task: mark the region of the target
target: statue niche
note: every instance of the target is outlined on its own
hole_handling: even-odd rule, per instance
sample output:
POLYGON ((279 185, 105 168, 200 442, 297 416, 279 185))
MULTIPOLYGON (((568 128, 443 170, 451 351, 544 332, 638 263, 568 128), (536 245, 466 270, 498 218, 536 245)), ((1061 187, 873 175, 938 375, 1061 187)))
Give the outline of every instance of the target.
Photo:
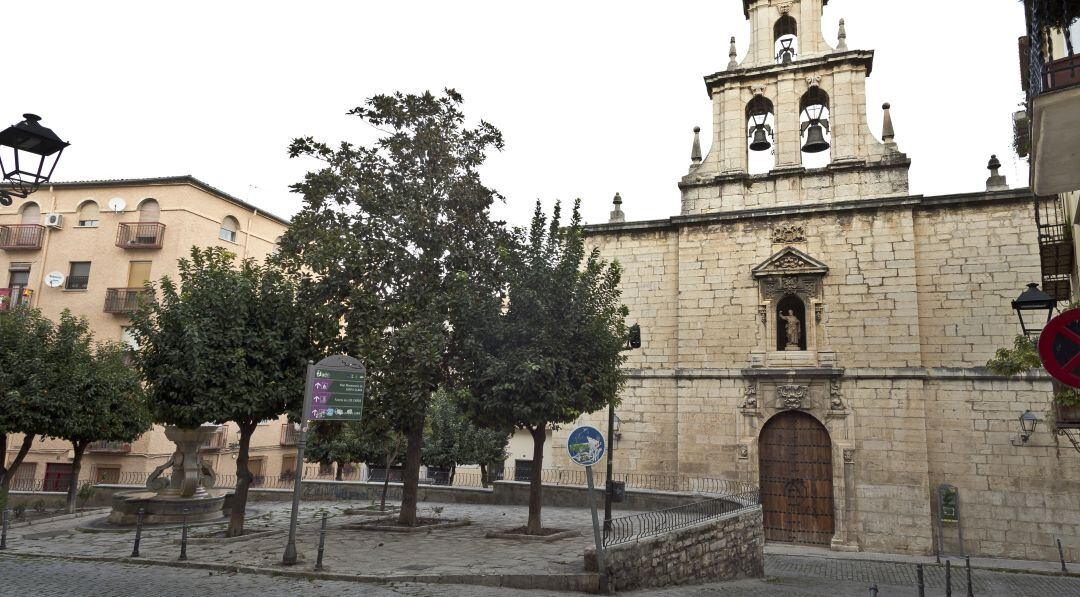
POLYGON ((777 304, 777 320, 776 331, 778 351, 807 351, 806 330, 806 309, 804 303, 797 295, 785 295, 777 304))

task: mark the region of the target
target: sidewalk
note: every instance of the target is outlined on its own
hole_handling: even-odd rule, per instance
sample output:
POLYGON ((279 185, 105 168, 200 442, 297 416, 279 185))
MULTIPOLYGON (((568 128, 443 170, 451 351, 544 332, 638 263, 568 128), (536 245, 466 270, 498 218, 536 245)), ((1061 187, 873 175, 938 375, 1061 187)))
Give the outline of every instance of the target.
MULTIPOLYGON (((825 559, 934 565, 938 562, 934 556, 924 556, 871 552, 849 552, 835 551, 825 548, 773 543, 766 543, 765 554, 819 558, 825 559)), ((971 565, 973 569, 995 570, 1030 573, 1062 575, 1060 562, 1004 559, 1000 558, 971 557, 971 565)), ((948 558, 954 567, 961 566, 966 562, 962 556, 951 555, 940 558, 942 565, 948 558)), ((1080 576, 1080 563, 1072 564, 1066 562, 1067 576, 1080 576)))

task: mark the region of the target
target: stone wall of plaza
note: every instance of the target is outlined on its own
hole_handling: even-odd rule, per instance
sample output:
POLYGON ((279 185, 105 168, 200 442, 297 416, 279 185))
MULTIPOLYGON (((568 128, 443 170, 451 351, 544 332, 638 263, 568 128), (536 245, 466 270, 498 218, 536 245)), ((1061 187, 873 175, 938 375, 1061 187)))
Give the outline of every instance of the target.
MULTIPOLYGON (((965 552, 978 555, 1056 559, 1055 536, 1073 544, 1080 536, 1080 469, 1075 452, 1043 423, 1027 445, 1013 446, 1019 414, 1030 409, 1046 422, 1050 408, 1050 383, 1040 374, 1006 381, 982 368, 997 347, 1010 346, 1019 326, 1009 303, 1029 281, 1040 279, 1032 196, 1024 190, 935 197, 901 197, 842 205, 789 207, 589 227, 589 242, 624 266, 623 299, 642 328, 642 349, 628 352, 629 379, 617 410, 621 423, 613 461, 616 471, 713 476, 758 483, 758 433, 774 414, 793 408, 776 397, 779 384, 805 384, 809 392, 796 407, 824 423, 832 443, 836 548, 925 554, 933 551, 937 511, 936 487, 947 482, 959 489, 965 552), (817 285, 807 285, 807 350, 791 353, 775 350, 775 317, 763 297, 767 287, 750 272, 789 247, 829 268, 817 285)), ((552 449, 557 467, 572 467, 564 453, 568 428, 554 433, 552 449)), ((945 548, 959 551, 955 525, 944 525, 945 548)), ((606 428, 605 412, 581 418, 606 428)))

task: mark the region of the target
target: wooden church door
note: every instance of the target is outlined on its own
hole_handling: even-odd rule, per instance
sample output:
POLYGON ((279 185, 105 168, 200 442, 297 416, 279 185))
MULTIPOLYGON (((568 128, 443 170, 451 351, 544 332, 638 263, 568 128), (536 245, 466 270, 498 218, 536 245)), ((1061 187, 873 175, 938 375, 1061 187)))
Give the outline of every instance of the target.
POLYGON ((760 488, 766 540, 817 545, 830 545, 834 532, 831 442, 826 428, 810 415, 797 411, 788 411, 777 414, 765 424, 759 439, 760 488))

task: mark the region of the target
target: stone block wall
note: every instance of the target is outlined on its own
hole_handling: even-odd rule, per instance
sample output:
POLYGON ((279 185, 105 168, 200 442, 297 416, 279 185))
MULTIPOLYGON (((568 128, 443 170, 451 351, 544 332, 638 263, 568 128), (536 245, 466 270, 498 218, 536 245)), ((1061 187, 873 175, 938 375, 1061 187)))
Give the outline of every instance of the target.
MULTIPOLYGON (((759 578, 764 576, 764 542, 761 507, 753 509, 661 535, 610 547, 605 552, 605 565, 614 590, 623 590, 733 580, 743 578, 759 578)), ((585 553, 585 570, 598 571, 595 549, 585 553)))

